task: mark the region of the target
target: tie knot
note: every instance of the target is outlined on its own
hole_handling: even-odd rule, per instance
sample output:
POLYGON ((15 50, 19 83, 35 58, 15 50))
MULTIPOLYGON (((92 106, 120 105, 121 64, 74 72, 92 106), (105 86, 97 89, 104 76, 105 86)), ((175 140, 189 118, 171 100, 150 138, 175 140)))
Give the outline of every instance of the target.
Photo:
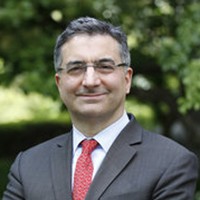
POLYGON ((98 142, 96 140, 92 139, 90 140, 85 140, 81 142, 82 148, 82 152, 86 154, 91 154, 91 152, 95 149, 98 144, 98 142))

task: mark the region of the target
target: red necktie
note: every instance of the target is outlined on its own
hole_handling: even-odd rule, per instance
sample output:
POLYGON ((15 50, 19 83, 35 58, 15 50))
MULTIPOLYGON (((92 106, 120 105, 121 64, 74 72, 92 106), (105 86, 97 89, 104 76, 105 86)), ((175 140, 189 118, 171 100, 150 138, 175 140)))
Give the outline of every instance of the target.
POLYGON ((88 190, 92 181, 93 167, 91 156, 92 151, 96 148, 97 144, 98 144, 97 141, 92 139, 93 140, 85 140, 81 143, 82 147, 82 152, 80 156, 77 161, 76 166, 74 177, 73 199, 74 200, 84 200, 88 190))

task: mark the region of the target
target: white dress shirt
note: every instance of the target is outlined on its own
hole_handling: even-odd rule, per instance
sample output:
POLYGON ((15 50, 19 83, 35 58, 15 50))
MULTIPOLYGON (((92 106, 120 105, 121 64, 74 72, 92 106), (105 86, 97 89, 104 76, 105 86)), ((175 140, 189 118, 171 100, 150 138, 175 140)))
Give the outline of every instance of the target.
MULTIPOLYGON (((93 172, 93 177, 94 177, 102 162, 106 155, 106 154, 116 138, 129 121, 129 119, 125 111, 121 118, 97 134, 93 137, 99 144, 97 148, 93 151, 91 155, 93 164, 94 171, 93 172)), ((74 174, 77 160, 81 153, 82 149, 80 145, 78 144, 85 139, 90 139, 92 138, 88 138, 82 134, 79 130, 78 131, 74 125, 73 127, 73 152, 72 171, 72 185, 73 187, 74 174)))

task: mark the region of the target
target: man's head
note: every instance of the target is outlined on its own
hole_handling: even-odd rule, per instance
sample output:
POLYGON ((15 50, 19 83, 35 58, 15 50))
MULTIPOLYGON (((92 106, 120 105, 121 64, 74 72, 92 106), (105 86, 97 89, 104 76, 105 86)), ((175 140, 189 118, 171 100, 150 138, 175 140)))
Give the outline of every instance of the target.
POLYGON ((93 129, 89 131, 91 135, 101 130, 121 117, 124 111, 125 96, 130 92, 132 74, 132 70, 129 66, 130 60, 126 40, 126 36, 118 29, 109 24, 90 18, 81 18, 72 22, 60 37, 59 36, 55 52, 55 63, 56 73, 55 77, 57 86, 62 100, 68 109, 72 119, 73 124, 80 130, 87 125, 93 129), (91 124, 95 124, 95 128, 92 128, 91 124), (124 48, 127 53, 124 53, 124 48))
POLYGON ((122 61, 128 66, 130 66, 130 54, 128 49, 127 40, 126 34, 119 28, 121 27, 116 27, 111 24, 94 18, 87 17, 83 17, 78 19, 77 19, 70 22, 70 23, 67 27, 57 39, 57 41, 54 52, 54 62, 55 70, 57 71, 58 69, 62 64, 63 59, 61 55, 61 49, 63 45, 73 37, 80 34, 94 35, 97 34, 104 35, 108 35, 115 39, 119 44, 119 50, 122 61))

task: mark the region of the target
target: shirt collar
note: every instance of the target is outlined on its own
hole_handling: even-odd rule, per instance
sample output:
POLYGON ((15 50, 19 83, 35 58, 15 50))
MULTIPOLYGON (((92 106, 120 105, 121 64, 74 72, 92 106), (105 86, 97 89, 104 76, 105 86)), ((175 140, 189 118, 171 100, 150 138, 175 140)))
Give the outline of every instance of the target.
MULTIPOLYGON (((125 126, 126 126, 129 121, 129 119, 125 111, 121 118, 103 130, 101 131, 93 137, 100 145, 105 152, 107 153, 107 152, 114 141, 120 133, 125 126)), ((73 152, 74 154, 76 150, 81 141, 88 138, 85 136, 73 125, 73 152)))

